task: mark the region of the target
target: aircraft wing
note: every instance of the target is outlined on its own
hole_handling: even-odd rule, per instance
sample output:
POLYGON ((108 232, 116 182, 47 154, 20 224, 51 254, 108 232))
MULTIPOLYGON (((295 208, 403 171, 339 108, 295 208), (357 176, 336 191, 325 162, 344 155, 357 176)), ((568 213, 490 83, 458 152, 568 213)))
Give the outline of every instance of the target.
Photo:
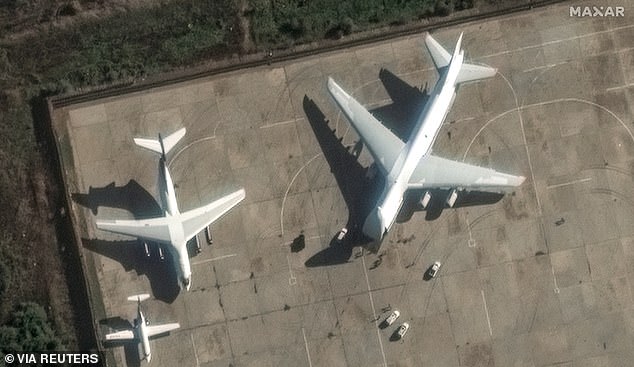
POLYGON ((146 328, 145 329, 148 335, 148 338, 154 336, 161 334, 163 334, 176 329, 180 328, 180 324, 178 323, 169 323, 171 324, 154 325, 146 326, 146 328))
POLYGON ((158 218, 140 220, 100 220, 96 221, 97 228, 103 230, 121 234, 153 240, 158 242, 169 243, 170 239, 167 217, 160 217, 158 218))
POLYGON ((210 224, 216 220, 236 205, 245 198, 245 189, 241 189, 223 197, 207 205, 182 213, 181 216, 182 224, 185 238, 188 240, 192 238, 210 224))
POLYGON ((368 149, 377 165, 386 176, 389 173, 405 144, 352 97, 336 84, 332 78, 328 78, 328 90, 340 108, 368 149))
POLYGON ((502 190, 518 186, 526 179, 522 176, 515 176, 508 174, 498 172, 492 169, 477 166, 438 157, 431 155, 426 155, 419 163, 411 177, 409 182, 408 187, 414 189, 443 189, 460 188, 474 190, 490 191, 495 190, 502 190))
POLYGON ((105 340, 110 341, 128 341, 135 340, 135 336, 133 331, 131 330, 123 330, 118 332, 110 333, 105 335, 105 340))

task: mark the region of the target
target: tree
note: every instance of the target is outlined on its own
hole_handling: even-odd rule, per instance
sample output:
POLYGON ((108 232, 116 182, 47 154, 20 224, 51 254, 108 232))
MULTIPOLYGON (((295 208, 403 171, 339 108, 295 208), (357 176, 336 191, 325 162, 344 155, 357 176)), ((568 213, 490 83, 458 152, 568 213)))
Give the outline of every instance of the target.
POLYGON ((0 327, 0 357, 4 358, 4 354, 18 352, 34 352, 57 351, 64 349, 60 341, 49 322, 45 311, 39 304, 31 302, 26 302, 18 305, 12 313, 8 322, 4 325, 0 327))

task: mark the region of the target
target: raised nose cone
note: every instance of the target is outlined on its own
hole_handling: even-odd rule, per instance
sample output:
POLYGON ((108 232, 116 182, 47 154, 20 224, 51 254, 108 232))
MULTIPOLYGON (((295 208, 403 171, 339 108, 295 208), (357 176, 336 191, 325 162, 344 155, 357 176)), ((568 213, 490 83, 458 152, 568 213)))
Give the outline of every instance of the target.
POLYGON ((185 288, 188 292, 190 290, 191 284, 191 277, 185 277, 181 278, 181 286, 185 288))
POLYGON ((381 240, 385 234, 387 230, 382 216, 380 207, 376 207, 368 216, 366 219, 362 230, 365 235, 375 240, 381 240))

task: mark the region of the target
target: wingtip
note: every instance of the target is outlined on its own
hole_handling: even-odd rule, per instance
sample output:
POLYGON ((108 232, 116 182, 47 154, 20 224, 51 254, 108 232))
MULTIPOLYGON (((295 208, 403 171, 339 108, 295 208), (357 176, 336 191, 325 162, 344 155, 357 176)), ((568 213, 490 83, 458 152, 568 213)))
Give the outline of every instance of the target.
POLYGON ((334 88, 338 87, 338 86, 334 80, 331 76, 328 76, 327 84, 328 88, 328 89, 332 91, 334 88))
POLYGON ((456 49, 455 47, 454 53, 456 53, 460 52, 462 40, 463 38, 464 32, 461 32, 457 42, 456 45, 456 49))
POLYGON ((525 182, 526 178, 525 176, 520 176, 517 178, 517 182, 515 186, 519 186, 525 182))

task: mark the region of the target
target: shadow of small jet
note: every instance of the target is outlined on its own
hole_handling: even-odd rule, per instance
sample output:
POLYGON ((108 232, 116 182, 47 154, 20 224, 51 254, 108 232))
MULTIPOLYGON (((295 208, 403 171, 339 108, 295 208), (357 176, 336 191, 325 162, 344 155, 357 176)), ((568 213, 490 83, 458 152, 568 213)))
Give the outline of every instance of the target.
POLYGON ((139 275, 146 275, 149 281, 154 297, 167 303, 172 303, 176 298, 181 290, 177 280, 177 276, 173 259, 167 249, 164 249, 164 259, 160 260, 158 254, 158 244, 151 244, 151 256, 148 258, 145 254, 142 242, 136 240, 128 241, 109 241, 93 239, 82 239, 83 246, 89 250, 119 262, 123 267, 125 271, 133 270, 139 275))

